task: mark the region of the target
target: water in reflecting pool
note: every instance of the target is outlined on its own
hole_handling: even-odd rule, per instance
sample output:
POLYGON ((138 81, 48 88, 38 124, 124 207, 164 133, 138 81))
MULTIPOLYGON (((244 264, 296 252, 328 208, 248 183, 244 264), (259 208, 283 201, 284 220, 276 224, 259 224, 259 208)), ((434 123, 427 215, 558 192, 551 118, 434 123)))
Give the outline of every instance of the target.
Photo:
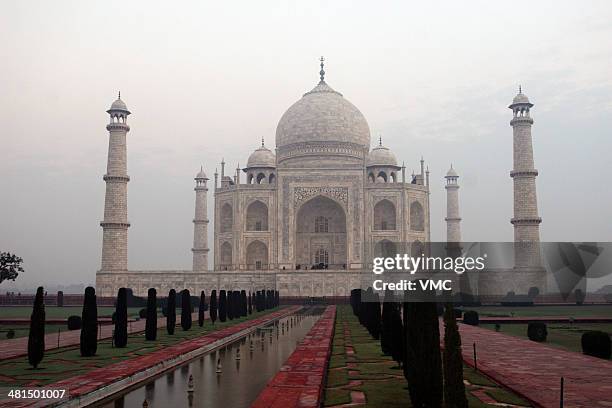
POLYGON ((319 317, 322 308, 312 308, 282 319, 231 344, 206 354, 154 379, 143 385, 108 399, 96 405, 102 407, 141 407, 146 398, 149 408, 160 407, 222 407, 229 408, 247 407, 251 404, 267 383, 276 373, 319 317), (189 375, 193 375, 193 392, 188 392, 189 375), (221 372, 217 373, 219 367, 221 372))

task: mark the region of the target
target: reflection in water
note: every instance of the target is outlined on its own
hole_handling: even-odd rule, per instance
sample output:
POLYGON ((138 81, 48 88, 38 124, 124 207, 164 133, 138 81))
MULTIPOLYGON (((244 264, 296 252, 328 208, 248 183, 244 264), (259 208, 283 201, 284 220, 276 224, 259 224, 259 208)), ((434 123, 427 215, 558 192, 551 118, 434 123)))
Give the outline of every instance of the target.
POLYGON ((199 357, 166 374, 124 394, 102 402, 99 406, 108 407, 141 407, 146 398, 149 408, 162 407, 219 407, 248 407, 286 360, 319 317, 320 310, 316 310, 316 315, 308 313, 287 317, 254 332, 226 346, 199 357), (188 392, 189 375, 193 376, 193 392, 188 392))

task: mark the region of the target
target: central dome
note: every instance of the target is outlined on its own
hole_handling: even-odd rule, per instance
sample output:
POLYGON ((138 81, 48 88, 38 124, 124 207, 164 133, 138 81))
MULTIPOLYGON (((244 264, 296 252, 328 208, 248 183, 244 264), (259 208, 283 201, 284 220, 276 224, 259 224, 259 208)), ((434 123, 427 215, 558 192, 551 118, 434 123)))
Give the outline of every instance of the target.
POLYGON ((360 111, 351 103, 343 97, 341 93, 337 92, 321 80, 317 86, 292 105, 284 114, 279 121, 276 132, 276 148, 281 148, 296 144, 315 142, 327 142, 331 144, 353 144, 369 149, 370 143, 370 131, 367 121, 360 111))

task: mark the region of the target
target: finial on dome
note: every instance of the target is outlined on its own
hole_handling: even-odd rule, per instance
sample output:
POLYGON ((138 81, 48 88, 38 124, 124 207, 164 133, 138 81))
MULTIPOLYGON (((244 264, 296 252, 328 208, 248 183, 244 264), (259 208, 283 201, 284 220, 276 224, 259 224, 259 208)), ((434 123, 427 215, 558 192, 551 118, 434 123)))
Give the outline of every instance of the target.
POLYGON ((523 93, 522 92, 522 87, 523 86, 519 85, 519 94, 523 93))
POLYGON ((321 56, 320 59, 320 65, 321 69, 319 73, 320 75, 320 82, 324 82, 325 71, 324 70, 324 62, 325 60, 323 56, 321 56))
POLYGON ((382 146, 382 136, 379 135, 379 146, 383 147, 382 146))
POLYGON ((261 140, 261 147, 264 147, 265 145, 264 141, 264 137, 262 137, 261 140))
POLYGON ((121 94, 119 90, 118 93, 118 99, 121 99, 121 94))

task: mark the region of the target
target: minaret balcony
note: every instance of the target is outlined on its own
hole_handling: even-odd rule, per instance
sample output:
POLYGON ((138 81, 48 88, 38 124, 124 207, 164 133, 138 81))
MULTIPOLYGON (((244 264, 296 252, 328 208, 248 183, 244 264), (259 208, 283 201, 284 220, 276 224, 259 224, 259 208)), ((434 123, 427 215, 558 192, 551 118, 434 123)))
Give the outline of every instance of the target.
POLYGON ((109 175, 107 174, 103 176, 103 180, 107 182, 129 182, 131 178, 127 175, 109 175))
POLYGON ((111 229, 122 229, 130 227, 130 223, 128 222, 119 222, 101 221, 100 224, 101 227, 111 229))
POLYGON ((513 218, 510 220, 511 224, 516 225, 537 225, 541 223, 543 218, 539 217, 522 217, 520 218, 513 218))
POLYGON ((510 177, 514 178, 515 177, 534 177, 538 175, 538 170, 534 169, 525 169, 521 170, 514 170, 510 172, 510 177))
POLYGON ((511 127, 512 126, 517 125, 532 125, 534 121, 531 117, 527 116, 515 116, 510 122, 511 127))
POLYGON ((108 125, 107 123, 106 129, 109 131, 126 131, 126 132, 130 130, 130 128, 127 124, 123 123, 109 123, 108 125))

